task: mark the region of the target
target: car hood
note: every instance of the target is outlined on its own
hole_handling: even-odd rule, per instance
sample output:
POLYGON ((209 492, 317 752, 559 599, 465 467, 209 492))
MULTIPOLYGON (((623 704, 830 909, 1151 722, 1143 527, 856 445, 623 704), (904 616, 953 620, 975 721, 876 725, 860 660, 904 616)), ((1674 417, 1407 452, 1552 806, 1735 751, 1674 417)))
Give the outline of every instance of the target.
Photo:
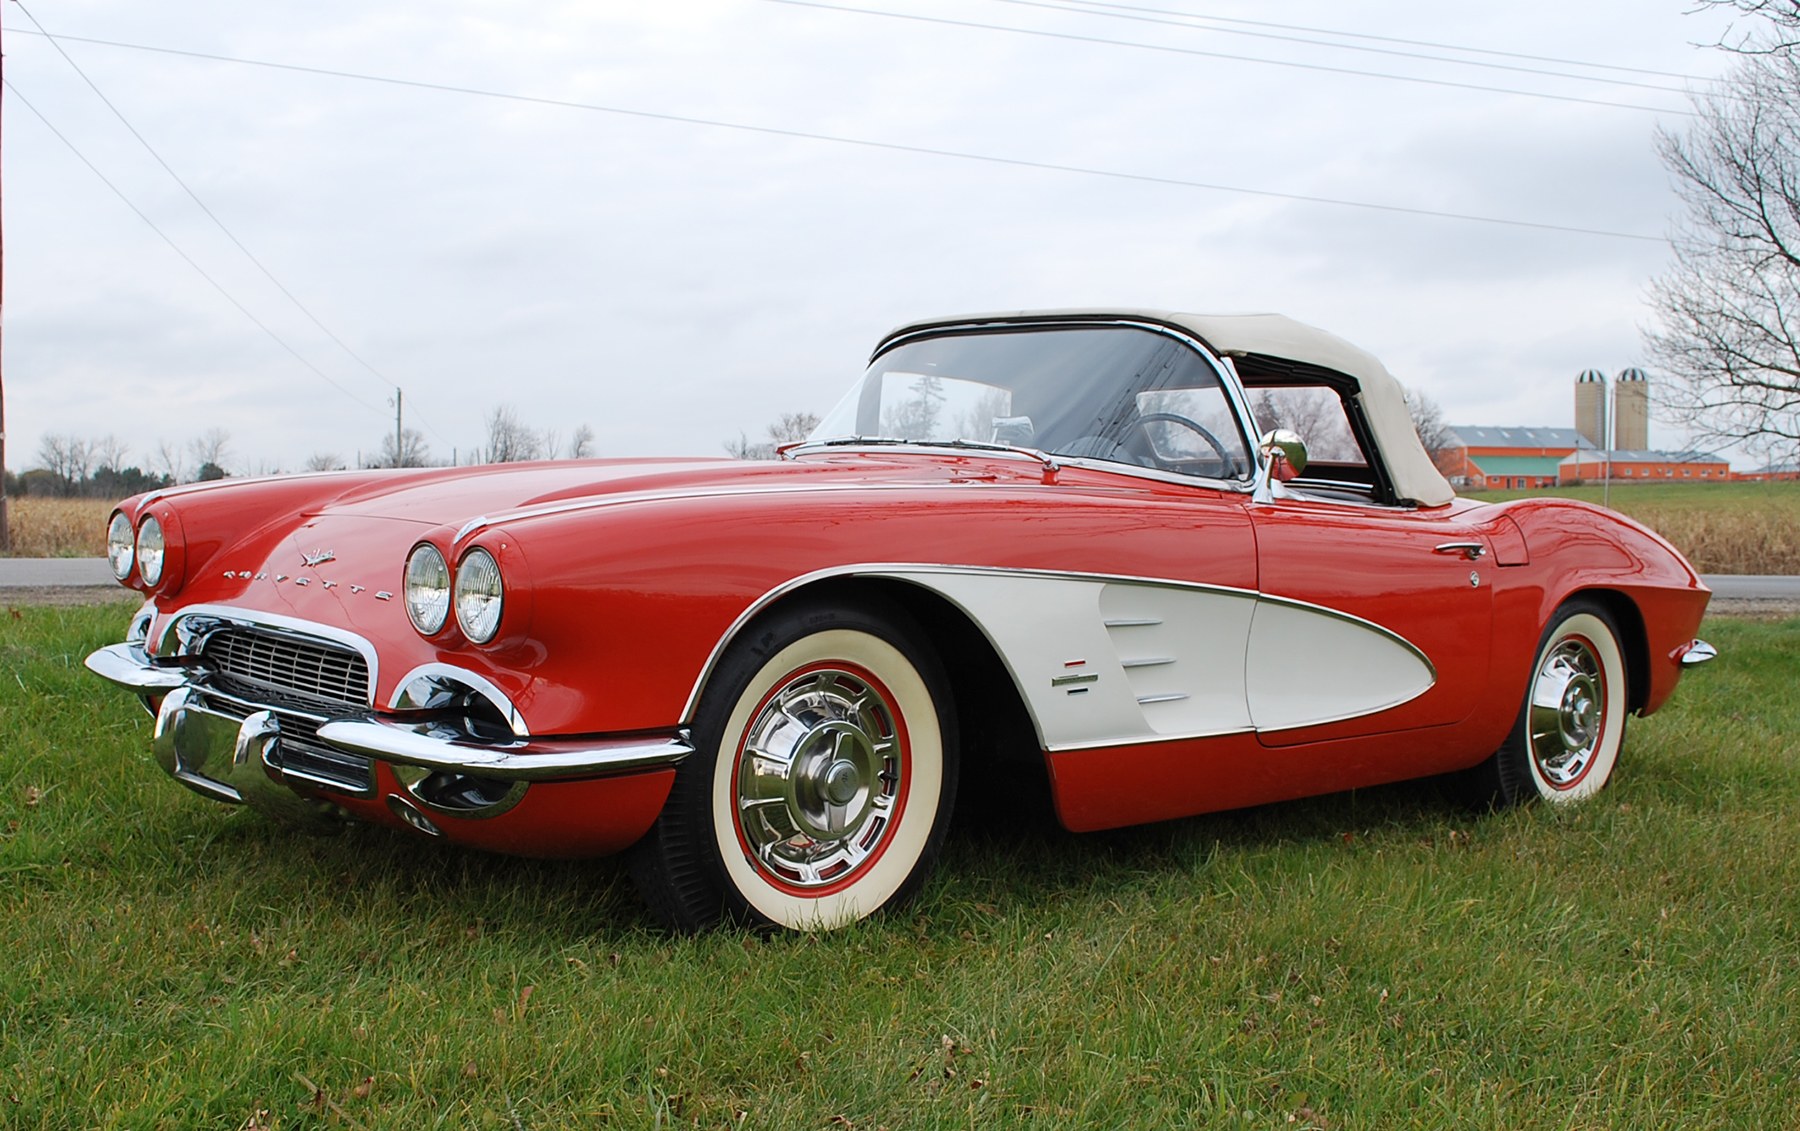
POLYGON ((503 523, 514 529, 538 516, 599 504, 630 504, 743 492, 769 492, 902 484, 941 485, 964 479, 1038 481, 1038 464, 1013 458, 873 454, 864 452, 821 455, 797 461, 669 460, 609 460, 343 474, 218 484, 158 493, 142 505, 173 511, 186 542, 179 599, 164 606, 222 603, 304 618, 360 622, 371 601, 386 605, 400 591, 405 554, 418 540, 503 523))

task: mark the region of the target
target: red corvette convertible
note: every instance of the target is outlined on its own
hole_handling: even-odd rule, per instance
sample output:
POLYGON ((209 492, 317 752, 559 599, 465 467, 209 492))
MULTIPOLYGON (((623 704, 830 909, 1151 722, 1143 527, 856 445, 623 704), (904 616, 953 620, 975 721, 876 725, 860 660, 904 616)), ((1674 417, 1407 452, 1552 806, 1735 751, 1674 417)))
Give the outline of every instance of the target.
POLYGON ((117 578, 148 598, 121 642, 87 658, 92 671, 139 696, 154 716, 154 753, 165 770, 198 793, 280 815, 360 818, 497 851, 560 857, 629 851, 632 873, 658 917, 683 930, 731 919, 806 929, 844 924, 897 902, 921 883, 938 851, 964 770, 1038 775, 1067 829, 1096 830, 1460 770, 1498 803, 1576 801, 1603 787, 1618 760, 1628 715, 1653 713, 1711 648, 1694 638, 1710 593, 1680 554, 1655 534, 1613 513, 1549 497, 1492 506, 1458 499, 1420 446, 1396 382, 1375 359, 1335 337, 1277 316, 1208 316, 1123 310, 1022 313, 916 323, 891 333, 843 401, 779 461, 617 460, 305 475, 159 490, 124 501, 111 520, 108 551, 117 578))

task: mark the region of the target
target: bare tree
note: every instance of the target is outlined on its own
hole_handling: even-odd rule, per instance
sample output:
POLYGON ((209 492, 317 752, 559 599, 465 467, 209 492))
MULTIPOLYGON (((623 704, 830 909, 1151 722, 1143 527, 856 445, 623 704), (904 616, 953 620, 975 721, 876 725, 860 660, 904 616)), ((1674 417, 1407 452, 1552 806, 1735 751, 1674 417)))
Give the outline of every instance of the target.
POLYGON ((199 469, 196 474, 204 478, 217 478, 222 476, 207 476, 205 469, 210 468, 222 472, 229 457, 229 434, 225 429, 216 426, 189 441, 188 452, 199 469))
POLYGON ((488 434, 486 449, 486 461, 492 463, 520 462, 542 458, 542 438, 534 431, 523 424, 510 405, 499 405, 486 418, 488 434))
POLYGON ((171 483, 187 482, 189 478, 188 471, 189 467, 180 447, 166 440, 160 441, 152 465, 161 471, 171 483))
POLYGON ((1697 9, 1736 11, 1754 21, 1750 30, 1739 32, 1735 26, 1719 44, 1725 48, 1743 54, 1764 54, 1792 50, 1800 46, 1800 0, 1700 0, 1697 9))
POLYGON ((92 469, 93 445, 91 441, 70 434, 47 434, 41 439, 38 451, 38 460, 43 467, 54 475, 57 481, 57 491, 62 494, 72 494, 87 480, 92 469))
POLYGON ((122 471, 129 448, 128 444, 111 433, 90 443, 94 469, 110 469, 114 471, 122 471))
POLYGON ((1307 444, 1311 460, 1320 461, 1353 461, 1361 458, 1361 450, 1352 433, 1340 399, 1330 390, 1320 387, 1274 387, 1258 389, 1251 402, 1251 409, 1259 433, 1280 429, 1293 431, 1307 444))
POLYGON ((577 427, 570 440, 567 451, 568 457, 572 459, 584 459, 592 457, 592 448, 595 435, 591 426, 584 422, 577 427))
POLYGON ((305 462, 304 469, 312 472, 339 470, 343 470, 346 466, 337 453, 321 453, 313 453, 305 462))
POLYGON ((418 429, 404 428, 399 436, 399 449, 396 453, 396 437, 392 434, 384 434, 380 451, 373 466, 390 468, 399 467, 424 467, 429 465, 429 452, 423 435, 418 429))
POLYGON ((1404 390, 1405 401, 1422 445, 1433 461, 1437 462, 1442 454, 1454 446, 1455 442, 1441 407, 1435 400, 1421 390, 1408 388, 1404 390))
POLYGON ((752 443, 742 432, 736 441, 727 441, 724 445, 727 454, 736 459, 768 460, 776 458, 778 448, 785 444, 802 440, 818 426, 819 418, 816 414, 805 412, 786 412, 765 427, 766 440, 752 443))
POLYGON ((1729 48, 1740 56, 1730 75, 1695 100, 1697 119, 1684 135, 1659 130, 1658 147, 1686 210, 1673 239, 1674 265, 1652 283, 1650 298, 1658 323, 1644 333, 1647 347, 1663 373, 1660 411, 1699 439, 1744 445, 1768 452, 1800 450, 1800 0, 1709 0, 1708 7, 1735 9, 1756 22, 1729 48))

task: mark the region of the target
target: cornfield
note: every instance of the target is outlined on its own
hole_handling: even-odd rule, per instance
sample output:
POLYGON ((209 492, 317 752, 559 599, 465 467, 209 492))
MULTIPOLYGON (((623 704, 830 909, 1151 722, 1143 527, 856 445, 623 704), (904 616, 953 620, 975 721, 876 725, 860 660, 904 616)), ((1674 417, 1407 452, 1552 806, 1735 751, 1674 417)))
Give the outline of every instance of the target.
POLYGON ((1710 574, 1800 575, 1800 520, 1791 512, 1768 509, 1731 509, 1715 510, 1647 508, 1631 512, 1631 517, 1653 529, 1683 551, 1698 572, 1710 574))
POLYGON ((11 555, 15 557, 99 557, 105 554, 105 528, 114 500, 17 497, 7 499, 8 525, 11 537, 11 555))

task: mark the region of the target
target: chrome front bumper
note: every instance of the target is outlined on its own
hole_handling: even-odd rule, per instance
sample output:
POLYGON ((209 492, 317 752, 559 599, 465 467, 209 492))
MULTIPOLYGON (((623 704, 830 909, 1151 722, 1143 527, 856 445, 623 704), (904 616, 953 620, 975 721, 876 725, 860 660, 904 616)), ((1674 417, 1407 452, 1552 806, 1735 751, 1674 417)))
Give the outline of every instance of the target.
MULTIPOLYGON (((155 716, 154 749, 158 762, 177 780, 208 797, 292 816, 306 816, 320 810, 320 795, 373 796, 374 776, 365 790, 282 757, 282 725, 275 712, 209 687, 199 668, 155 663, 138 642, 128 642, 101 648, 86 658, 85 665, 99 677, 140 697, 155 716)), ((323 719, 316 727, 317 744, 344 754, 414 769, 403 776, 415 780, 423 774, 452 774, 511 783, 525 783, 604 776, 673 766, 693 751, 685 733, 629 739, 561 739, 520 736, 497 740, 475 736, 445 720, 389 720, 367 712, 323 719)))

